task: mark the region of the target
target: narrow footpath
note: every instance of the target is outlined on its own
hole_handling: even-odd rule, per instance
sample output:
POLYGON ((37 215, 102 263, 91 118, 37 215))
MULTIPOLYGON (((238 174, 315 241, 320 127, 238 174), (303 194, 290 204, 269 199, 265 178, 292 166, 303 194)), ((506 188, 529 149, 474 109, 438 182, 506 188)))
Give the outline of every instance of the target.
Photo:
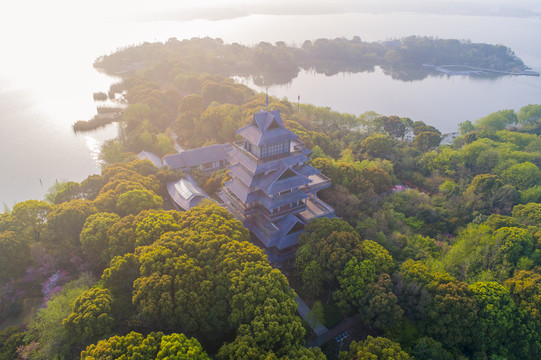
POLYGON ((310 326, 314 332, 318 337, 328 332, 328 329, 322 324, 318 321, 309 316, 311 310, 301 298, 297 295, 296 301, 298 305, 297 310, 301 316, 310 326))

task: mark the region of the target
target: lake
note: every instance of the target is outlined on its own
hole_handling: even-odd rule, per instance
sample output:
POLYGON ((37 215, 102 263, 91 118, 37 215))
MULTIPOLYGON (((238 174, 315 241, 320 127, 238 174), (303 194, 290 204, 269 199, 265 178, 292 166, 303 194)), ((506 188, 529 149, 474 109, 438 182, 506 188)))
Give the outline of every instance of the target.
MULTIPOLYGON (((89 175, 99 172, 98 151, 103 142, 116 136, 117 131, 114 125, 89 133, 74 135, 71 126, 76 120, 89 119, 96 113, 96 105, 92 99, 93 92, 106 90, 116 80, 92 69, 94 59, 121 47, 148 41, 165 41, 172 36, 180 39, 206 36, 222 38, 226 43, 237 42, 249 45, 262 41, 300 44, 307 39, 360 36, 365 41, 375 41, 411 35, 423 35, 447 38, 469 39, 474 42, 501 43, 512 48, 534 70, 541 71, 541 47, 537 38, 541 31, 541 21, 536 18, 524 18, 396 13, 375 14, 353 13, 326 15, 255 15, 223 20, 159 21, 138 21, 111 16, 96 21, 82 13, 67 17, 63 13, 43 17, 38 9, 28 15, 22 8, 12 16, 5 12, 0 16, 0 37, 3 47, 0 70, 0 202, 10 207, 16 202, 28 199, 40 199, 56 181, 81 181, 89 175)), ((383 114, 405 116, 434 125, 444 132, 454 131, 459 122, 475 119, 497 110, 508 108, 517 109, 527 104, 541 102, 540 78, 529 77, 502 77, 495 79, 431 76, 420 81, 406 82, 392 79, 377 68, 372 73, 340 74, 330 77, 304 70, 288 85, 269 87, 269 95, 290 98, 294 103, 301 95, 301 102, 330 107, 339 111, 357 114, 372 110, 383 114)))
MULTIPOLYGON (((367 111, 373 111, 386 115, 396 115, 422 121, 434 126, 444 133, 456 132, 458 123, 468 120, 473 121, 495 111, 506 109, 518 109, 527 104, 541 103, 541 81, 539 77, 523 76, 490 78, 459 76, 441 76, 435 74, 422 80, 408 82, 392 79, 377 66, 374 72, 350 73, 342 73, 332 76, 317 73, 311 70, 303 70, 290 84, 269 86, 269 94, 280 98, 285 97, 295 104, 300 94, 300 102, 332 107, 334 110, 358 115, 367 111)), ((264 92, 266 87, 256 86, 250 78, 236 78, 238 82, 264 92)))

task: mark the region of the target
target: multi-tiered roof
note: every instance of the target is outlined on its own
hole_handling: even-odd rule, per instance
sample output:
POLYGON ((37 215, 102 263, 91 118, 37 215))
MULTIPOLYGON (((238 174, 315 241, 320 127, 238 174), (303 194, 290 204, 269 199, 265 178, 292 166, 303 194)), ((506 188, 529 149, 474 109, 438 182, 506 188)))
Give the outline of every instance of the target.
POLYGON ((297 243, 298 236, 303 230, 306 223, 315 217, 334 216, 334 210, 317 198, 317 191, 330 186, 330 180, 321 174, 319 170, 306 164, 310 151, 305 148, 298 136, 284 127, 279 111, 259 111, 248 125, 236 131, 244 140, 235 142, 229 151, 230 171, 232 180, 226 183, 220 196, 230 211, 252 231, 266 248, 280 252, 290 248, 297 243))

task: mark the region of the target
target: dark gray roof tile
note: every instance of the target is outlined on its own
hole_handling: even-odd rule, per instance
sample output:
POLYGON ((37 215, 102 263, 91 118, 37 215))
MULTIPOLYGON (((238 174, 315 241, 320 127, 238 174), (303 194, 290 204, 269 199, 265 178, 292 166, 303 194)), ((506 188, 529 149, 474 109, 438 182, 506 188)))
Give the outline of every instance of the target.
POLYGON ((186 168, 187 169, 207 163, 214 162, 227 159, 228 153, 225 151, 230 148, 231 144, 218 144, 194 149, 186 150, 174 155, 169 155, 164 158, 165 163, 173 168, 178 169, 186 168))

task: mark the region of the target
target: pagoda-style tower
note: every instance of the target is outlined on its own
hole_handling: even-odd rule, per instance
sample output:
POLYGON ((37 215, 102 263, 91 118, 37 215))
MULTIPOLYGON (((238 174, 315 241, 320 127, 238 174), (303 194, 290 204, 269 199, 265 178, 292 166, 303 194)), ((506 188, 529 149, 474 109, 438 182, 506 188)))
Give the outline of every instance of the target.
POLYGON ((294 133, 284 128, 279 111, 261 111, 255 114, 250 124, 236 131, 244 140, 235 142, 229 152, 230 172, 232 180, 226 183, 220 195, 226 206, 259 240, 273 258, 281 258, 287 254, 297 242, 299 234, 304 230, 304 225, 310 220, 317 217, 334 217, 334 209, 317 198, 317 191, 330 186, 330 180, 317 169, 307 164, 309 151, 294 133))

